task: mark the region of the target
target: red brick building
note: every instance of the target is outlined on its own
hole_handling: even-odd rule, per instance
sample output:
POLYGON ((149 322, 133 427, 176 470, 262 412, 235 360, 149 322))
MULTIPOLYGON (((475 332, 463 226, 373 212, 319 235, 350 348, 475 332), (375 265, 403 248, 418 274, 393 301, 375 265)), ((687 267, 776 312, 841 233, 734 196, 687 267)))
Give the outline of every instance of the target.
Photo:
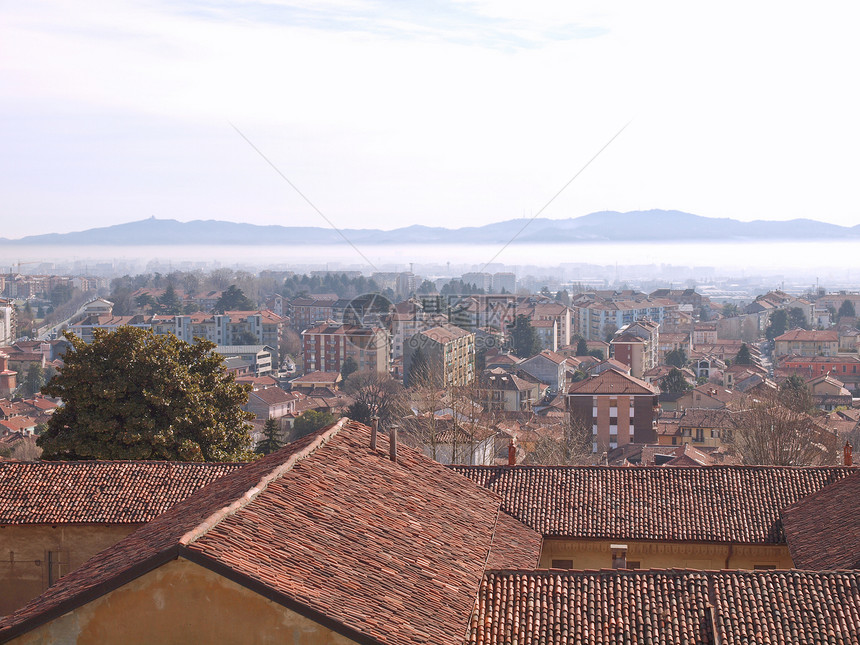
POLYGON ((386 329, 375 327, 364 327, 326 323, 308 329, 302 332, 303 346, 303 366, 305 374, 316 371, 327 372, 339 372, 344 361, 349 357, 353 358, 360 371, 374 371, 387 374, 389 370, 390 336, 386 329))
POLYGON ((591 423, 593 436, 593 453, 603 452, 630 443, 656 443, 656 422, 658 407, 658 392, 653 386, 641 380, 613 369, 607 369, 598 375, 571 385, 568 392, 568 408, 572 417, 591 423))

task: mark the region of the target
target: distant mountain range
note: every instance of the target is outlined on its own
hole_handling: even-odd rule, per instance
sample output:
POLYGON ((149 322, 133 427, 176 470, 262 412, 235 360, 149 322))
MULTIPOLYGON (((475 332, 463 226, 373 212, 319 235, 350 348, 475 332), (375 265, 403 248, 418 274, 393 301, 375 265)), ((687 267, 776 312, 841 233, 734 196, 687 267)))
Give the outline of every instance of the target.
MULTIPOLYGON (((506 244, 520 231, 515 243, 656 242, 699 240, 713 241, 724 240, 799 240, 860 238, 860 226, 846 227, 806 219, 743 222, 726 218, 709 218, 678 211, 650 210, 626 212, 602 211, 579 217, 561 220, 536 218, 522 231, 528 220, 516 219, 481 226, 453 229, 415 225, 387 231, 371 229, 343 229, 342 234, 354 244, 506 244)), ((337 231, 323 227, 260 225, 209 220, 182 221, 154 218, 71 233, 35 235, 13 240, 0 237, 0 245, 128 245, 245 245, 338 244, 345 242, 337 231)))

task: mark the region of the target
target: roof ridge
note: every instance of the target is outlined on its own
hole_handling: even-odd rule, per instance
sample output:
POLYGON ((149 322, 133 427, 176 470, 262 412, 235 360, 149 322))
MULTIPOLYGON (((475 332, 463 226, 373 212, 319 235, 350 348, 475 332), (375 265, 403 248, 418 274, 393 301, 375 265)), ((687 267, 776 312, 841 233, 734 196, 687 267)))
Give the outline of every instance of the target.
POLYGON ((246 491, 241 497, 230 504, 217 510, 192 529, 180 537, 179 544, 186 547, 205 535, 227 518, 233 515, 254 500, 260 493, 264 492, 270 483, 281 477, 293 468, 295 464, 314 453, 317 449, 325 445, 331 437, 337 434, 349 419, 343 417, 319 435, 308 446, 293 454, 284 462, 280 464, 273 470, 264 475, 256 485, 246 491))

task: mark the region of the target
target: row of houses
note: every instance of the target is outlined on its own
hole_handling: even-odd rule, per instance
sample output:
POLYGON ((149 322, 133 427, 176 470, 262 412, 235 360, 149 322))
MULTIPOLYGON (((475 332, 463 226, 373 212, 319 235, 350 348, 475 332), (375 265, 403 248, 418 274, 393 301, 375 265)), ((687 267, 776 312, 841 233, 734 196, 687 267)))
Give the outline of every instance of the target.
POLYGON ((607 467, 444 467, 397 441, 396 435, 343 420, 252 464, 80 463, 0 463, 0 523, 15 566, 0 567, 0 642, 41 642, 177 642, 434 643, 589 642, 598 645, 638 640, 669 643, 820 642, 857 643, 860 620, 860 577, 857 550, 860 473, 852 467, 802 468, 720 466, 699 468, 607 467))

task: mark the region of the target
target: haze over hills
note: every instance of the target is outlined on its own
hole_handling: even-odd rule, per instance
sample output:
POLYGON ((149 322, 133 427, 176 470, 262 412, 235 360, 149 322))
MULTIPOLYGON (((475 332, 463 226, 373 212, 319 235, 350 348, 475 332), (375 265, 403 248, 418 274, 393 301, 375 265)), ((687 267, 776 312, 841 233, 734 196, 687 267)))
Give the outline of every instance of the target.
MULTIPOLYGON (((679 211, 649 210, 625 212, 604 211, 562 220, 537 218, 527 224, 528 219, 516 219, 475 227, 452 229, 414 225, 386 231, 371 229, 343 229, 342 233, 350 242, 366 244, 460 244, 507 243, 522 230, 516 243, 650 242, 744 240, 748 241, 833 239, 860 238, 860 226, 847 227, 805 219, 743 222, 726 218, 709 218, 679 211)), ((210 220, 180 221, 154 218, 64 234, 54 233, 30 236, 13 240, 0 237, 0 245, 79 245, 83 246, 210 245, 244 245, 341 244, 345 241, 338 232, 326 227, 261 225, 210 220)))

